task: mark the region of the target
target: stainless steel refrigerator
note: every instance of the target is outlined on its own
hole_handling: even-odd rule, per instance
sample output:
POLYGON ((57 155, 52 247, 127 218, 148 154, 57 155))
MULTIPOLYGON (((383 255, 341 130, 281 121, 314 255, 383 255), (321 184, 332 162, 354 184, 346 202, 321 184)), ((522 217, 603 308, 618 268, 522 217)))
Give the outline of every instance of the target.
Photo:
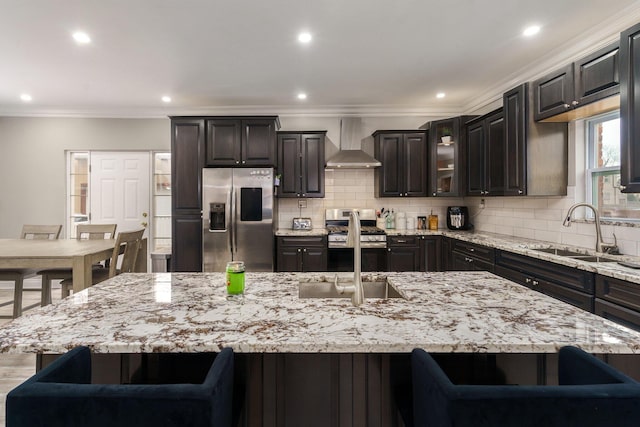
POLYGON ((246 271, 273 271, 274 245, 274 227, 273 168, 204 168, 203 173, 203 272, 224 272, 228 261, 245 261, 246 271))

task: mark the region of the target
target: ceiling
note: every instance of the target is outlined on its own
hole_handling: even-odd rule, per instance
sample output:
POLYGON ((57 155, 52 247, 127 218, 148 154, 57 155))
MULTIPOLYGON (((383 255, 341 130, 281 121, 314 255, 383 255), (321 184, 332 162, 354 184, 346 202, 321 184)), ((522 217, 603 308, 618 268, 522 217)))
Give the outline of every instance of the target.
POLYGON ((144 117, 162 117, 173 114, 389 114, 418 114, 464 112, 496 99, 503 90, 542 73, 572 55, 593 49, 605 39, 612 41, 620 30, 640 20, 640 2, 628 0, 313 0, 225 0, 64 0, 0 0, 0 115, 46 115, 144 117), (79 47, 70 36, 78 29, 88 32, 93 42, 79 47), (521 35, 524 28, 535 22, 543 28, 538 35, 527 39, 521 35), (314 38, 307 46, 297 42, 298 32, 308 30, 314 38), (170 95, 173 101, 167 105, 160 100, 162 95, 170 95), (19 99, 23 92, 34 98, 28 103, 19 99), (295 96, 304 91, 309 97, 302 101, 295 96), (436 92, 446 92, 445 99, 435 99, 436 92))

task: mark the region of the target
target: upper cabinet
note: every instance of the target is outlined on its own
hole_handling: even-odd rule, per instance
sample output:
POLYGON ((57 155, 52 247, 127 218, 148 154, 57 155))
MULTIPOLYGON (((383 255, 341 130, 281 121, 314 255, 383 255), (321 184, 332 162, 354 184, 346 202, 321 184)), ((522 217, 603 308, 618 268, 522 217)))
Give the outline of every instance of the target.
POLYGON ((379 197, 423 197, 427 195, 427 133, 423 131, 383 131, 377 130, 373 135, 375 139, 375 156, 383 165, 375 170, 375 184, 378 190, 379 197))
POLYGON ((200 216, 201 204, 201 186, 202 152, 204 137, 204 119, 173 119, 171 124, 172 164, 172 208, 175 213, 196 213, 200 216))
POLYGON ((565 122, 616 109, 619 105, 619 98, 615 95, 620 92, 620 68, 619 45, 616 43, 599 50, 579 60, 549 74, 533 82, 534 98, 534 119, 538 121, 542 120, 560 122, 565 122))
POLYGON ((505 133, 503 108, 502 108, 468 122, 466 126, 467 152, 467 196, 504 195, 505 187, 505 133))
POLYGON ((325 159, 325 139, 326 131, 306 131, 304 132, 278 132, 277 136, 278 146, 278 173, 280 177, 279 197, 324 197, 325 159))
POLYGON ((205 155, 205 166, 225 166, 229 167, 246 166, 276 166, 276 132, 279 127, 278 117, 246 117, 238 118, 216 117, 206 120, 207 131, 205 155))
POLYGON ((428 126, 429 132, 429 195, 447 197, 464 195, 465 169, 465 135, 461 128, 463 123, 475 117, 473 116, 463 116, 429 122, 428 126))
POLYGON ((640 131, 640 90, 640 23, 621 33, 620 48, 620 54, 621 102, 620 107, 621 129, 620 141, 621 155, 621 183, 623 193, 640 193, 640 187, 640 131))
POLYGON ((503 194, 507 196, 515 196, 527 194, 526 184, 527 186, 527 149, 528 127, 528 96, 529 84, 525 83, 503 94, 504 134, 505 141, 504 156, 504 174, 505 172, 503 194))

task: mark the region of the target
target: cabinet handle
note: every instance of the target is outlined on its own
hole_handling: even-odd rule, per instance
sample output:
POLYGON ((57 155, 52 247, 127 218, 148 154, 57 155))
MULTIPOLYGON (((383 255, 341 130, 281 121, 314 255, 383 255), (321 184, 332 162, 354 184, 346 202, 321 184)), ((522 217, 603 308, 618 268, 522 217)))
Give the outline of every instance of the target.
POLYGON ((237 164, 239 164, 239 161, 234 162, 237 164))
POLYGON ((300 197, 300 193, 297 193, 297 196, 300 197))
POLYGON ((569 109, 571 106, 569 104, 565 104, 562 106, 566 109, 569 109))
POLYGON ((475 252, 475 249, 473 248, 469 248, 467 249, 471 252, 475 252))
POLYGON ((397 240, 397 243, 407 243, 407 241, 405 240, 399 240, 401 239, 397 240))
POLYGON ((403 194, 406 196, 408 196, 408 193, 403 194))
POLYGON ((572 101, 571 105, 575 107, 576 106, 579 104, 579 101, 574 101, 576 100, 572 101))
POLYGON ((243 159, 242 164, 245 164, 247 162, 244 160, 243 159))
POLYGON ((301 252, 301 249, 299 248, 298 247, 297 252, 301 252))
POLYGON ((434 191, 433 196, 437 196, 437 193, 435 192, 434 191))
POLYGON ((518 190, 518 194, 521 195, 523 194, 523 190, 518 190))
POLYGON ((307 248, 305 248, 304 247, 303 252, 307 252, 307 248))
POLYGON ((527 283, 531 283, 532 279, 530 278, 525 278, 525 282, 527 283))
POLYGON ((304 193, 302 193, 302 196, 304 197, 307 195, 304 193))
POLYGON ((489 190, 486 190, 484 194, 486 195, 489 194, 489 190))
POLYGON ((539 285, 539 282, 535 280, 534 281, 533 279, 532 284, 535 286, 539 285))
POLYGON ((391 252, 391 248, 388 248, 388 252, 391 252))

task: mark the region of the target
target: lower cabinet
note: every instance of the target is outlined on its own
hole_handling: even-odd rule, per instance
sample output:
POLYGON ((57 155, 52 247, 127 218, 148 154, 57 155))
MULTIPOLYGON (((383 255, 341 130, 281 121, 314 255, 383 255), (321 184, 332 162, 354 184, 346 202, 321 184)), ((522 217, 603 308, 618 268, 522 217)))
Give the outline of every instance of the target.
POLYGON ((423 272, 442 271, 442 238, 439 236, 419 236, 420 250, 420 266, 419 271, 423 272))
POLYGON ((595 313, 603 317, 636 330, 640 330, 640 285, 622 280, 600 275, 596 275, 596 288, 595 313))
POLYGON ((181 237, 172 239, 171 271, 176 272, 201 272, 203 256, 202 251, 202 219, 200 214, 188 215, 174 216, 172 219, 172 235, 181 237))
POLYGON ((504 251, 497 251, 495 262, 495 274, 513 281, 590 312, 594 312, 594 274, 589 272, 526 256, 504 251))
POLYGON ((387 271, 395 272, 398 271, 420 271, 421 262, 420 255, 420 241, 419 236, 411 235, 413 236, 387 236, 387 271))
POLYGON ((277 259, 276 264, 278 272, 312 272, 327 271, 327 240, 326 236, 310 236, 308 237, 282 236, 277 238, 277 249, 276 253, 277 259))
POLYGON ((494 263, 495 249, 467 242, 456 240, 452 240, 450 250, 451 250, 450 261, 448 269, 454 271, 485 271, 494 272, 494 263))

